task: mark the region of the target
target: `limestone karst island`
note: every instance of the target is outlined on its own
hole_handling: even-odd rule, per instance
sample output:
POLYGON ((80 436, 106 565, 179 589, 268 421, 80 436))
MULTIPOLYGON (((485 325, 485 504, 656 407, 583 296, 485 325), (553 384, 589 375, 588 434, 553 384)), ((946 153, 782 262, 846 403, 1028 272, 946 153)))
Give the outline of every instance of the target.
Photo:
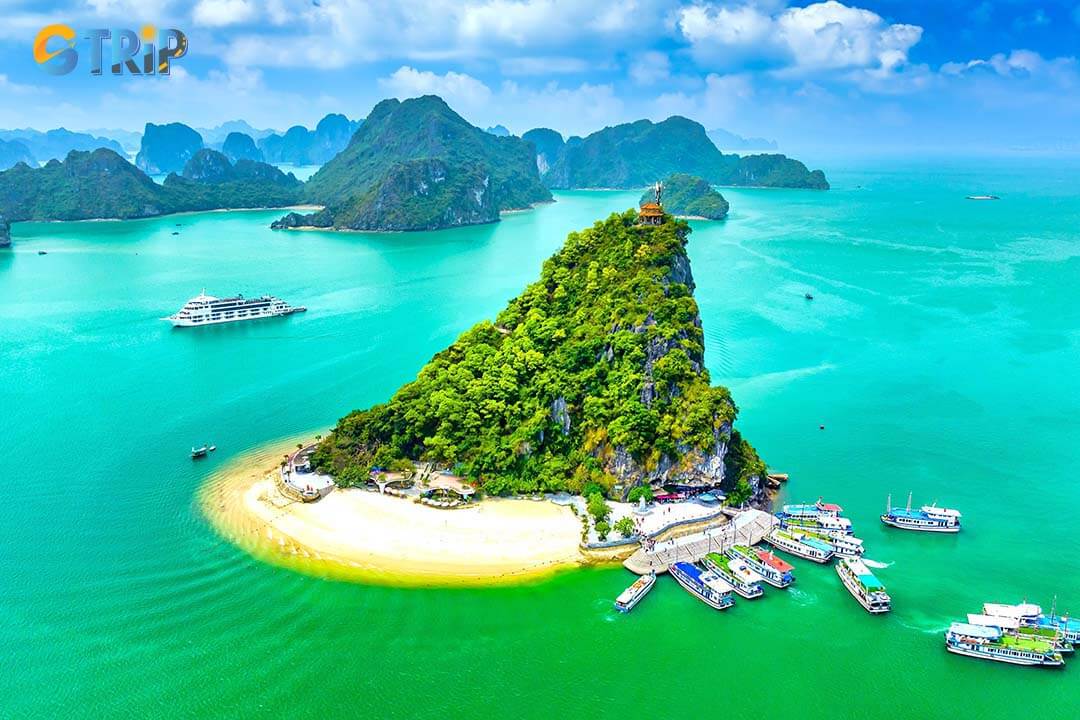
POLYGON ((464 0, 7 1, 0 41, 0 413, 6 499, 0 530, 0 719, 434 720, 749 717, 993 720, 1076 715, 1080 587, 1076 468, 1080 466, 1080 245, 1079 2, 820 0, 464 0))

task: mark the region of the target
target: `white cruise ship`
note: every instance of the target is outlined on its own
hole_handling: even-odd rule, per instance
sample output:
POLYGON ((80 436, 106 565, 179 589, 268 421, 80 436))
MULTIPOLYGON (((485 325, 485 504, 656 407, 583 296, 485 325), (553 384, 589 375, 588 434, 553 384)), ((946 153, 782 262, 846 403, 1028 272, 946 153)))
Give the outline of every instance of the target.
POLYGON ((282 316, 307 311, 303 306, 293 307, 277 297, 266 295, 256 298, 246 298, 241 295, 225 298, 218 298, 206 294, 205 290, 199 295, 191 299, 174 315, 164 318, 177 327, 192 327, 282 316))

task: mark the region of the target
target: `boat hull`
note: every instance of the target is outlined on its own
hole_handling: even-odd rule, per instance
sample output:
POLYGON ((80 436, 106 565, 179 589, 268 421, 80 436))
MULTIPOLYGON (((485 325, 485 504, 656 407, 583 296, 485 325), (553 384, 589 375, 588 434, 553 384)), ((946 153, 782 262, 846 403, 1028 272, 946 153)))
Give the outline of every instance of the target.
POLYGON ((614 604, 614 608, 620 612, 627 613, 634 609, 647 594, 652 590, 655 585, 655 576, 653 576, 653 580, 647 584, 644 588, 625 603, 620 603, 617 599, 614 604))
POLYGON ((679 572, 673 568, 668 572, 686 591, 714 609, 719 610, 725 610, 731 607, 734 603, 733 599, 728 596, 718 600, 702 594, 693 582, 686 578, 679 572))
POLYGON ((861 594, 858 587, 847 573, 845 573, 841 564, 836 565, 836 571, 844 586, 852 597, 870 614, 883 614, 891 611, 891 605, 884 606, 871 604, 870 601, 861 594))
POLYGON ((1030 667, 1061 667, 1065 664, 1063 660, 1045 658, 1041 660, 1030 658, 1005 656, 981 652, 956 645, 947 643, 946 648, 948 652, 956 654, 990 661, 1030 667))
POLYGON ((961 530, 959 525, 953 526, 920 526, 908 524, 883 514, 880 518, 883 524, 900 529, 912 531, 940 533, 957 533, 961 530))
POLYGON ((789 546, 785 543, 779 543, 771 538, 767 534, 763 540, 768 543, 773 547, 785 553, 821 564, 826 564, 832 559, 833 555, 831 551, 826 555, 819 555, 815 553, 811 553, 795 546, 789 546))
POLYGON ((287 316, 298 313, 305 312, 307 308, 297 307, 284 312, 267 314, 245 317, 240 317, 224 318, 216 320, 192 321, 194 320, 172 316, 163 319, 171 323, 173 327, 197 327, 221 324, 228 324, 240 322, 246 322, 287 316))

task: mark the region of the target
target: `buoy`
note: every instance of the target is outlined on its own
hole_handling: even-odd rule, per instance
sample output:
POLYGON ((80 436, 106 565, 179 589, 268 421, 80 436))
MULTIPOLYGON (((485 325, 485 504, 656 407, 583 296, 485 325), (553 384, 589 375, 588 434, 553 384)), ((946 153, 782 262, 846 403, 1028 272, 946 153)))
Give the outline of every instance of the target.
POLYGON ((824 430, 825 429, 825 425, 822 424, 818 426, 820 430, 824 430))

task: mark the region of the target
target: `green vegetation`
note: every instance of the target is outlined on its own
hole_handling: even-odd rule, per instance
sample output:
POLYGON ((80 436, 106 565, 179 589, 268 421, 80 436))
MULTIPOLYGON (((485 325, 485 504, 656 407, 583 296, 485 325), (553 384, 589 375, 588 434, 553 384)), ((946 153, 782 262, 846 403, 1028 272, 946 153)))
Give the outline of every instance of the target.
POLYGON ((602 541, 606 540, 611 528, 608 522, 602 520, 595 523, 595 527, 598 539, 602 541))
POLYGON ((501 210, 524 208, 552 198, 539 179, 532 146, 516 137, 499 137, 472 126, 436 96, 427 96, 401 102, 392 99, 379 102, 345 149, 313 175, 306 187, 305 198, 328 208, 314 223, 300 217, 277 225, 283 227, 331 222, 333 227, 362 230, 424 230, 497 221, 501 210))
MULTIPOLYGON (((729 204, 720 193, 707 182, 699 177, 678 173, 669 176, 663 180, 663 193, 662 200, 665 211, 681 217, 698 217, 715 220, 722 220, 728 215, 729 204)), ((640 202, 644 203, 653 200, 654 194, 652 190, 648 190, 642 196, 640 202)))
POLYGON ((571 137, 562 148, 557 159, 543 176, 544 183, 553 188, 638 188, 675 173, 685 173, 703 178, 710 183, 720 185, 755 186, 818 189, 828 189, 828 183, 820 169, 810 172, 803 163, 778 154, 747 156, 721 153, 712 142, 701 125, 684 117, 674 116, 658 124, 645 120, 605 128, 583 139, 571 137))
POLYGON ((240 159, 234 167, 221 153, 204 149, 194 155, 185 168, 184 176, 170 175, 163 185, 156 184, 148 176, 111 150, 99 149, 92 152, 72 151, 63 162, 52 160, 40 169, 19 165, 0 174, 0 212, 11 221, 36 220, 77 220, 99 218, 142 218, 183 211, 225 208, 278 207, 295 203, 303 185, 294 177, 263 163, 240 159))
POLYGON ((632 210, 570 234, 561 250, 544 263, 540 278, 506 306, 494 322, 480 322, 429 361, 414 380, 400 388, 388 402, 348 414, 320 444, 312 460, 318 468, 336 476, 350 466, 367 467, 390 458, 425 459, 449 465, 492 495, 564 490, 589 496, 604 494, 617 482, 630 487, 645 478, 654 483, 694 480, 719 483, 722 468, 727 491, 747 500, 759 485, 765 465, 732 428, 737 411, 726 388, 710 386, 704 359, 703 337, 685 245, 690 226, 670 217, 660 226, 639 226, 632 210))
POLYGON ((627 499, 629 502, 636 503, 639 499, 643 498, 646 503, 652 502, 654 498, 654 493, 652 487, 646 483, 635 487, 630 490, 627 499))
POLYGON ((623 517, 615 523, 614 528, 621 535, 626 538, 631 537, 635 532, 635 528, 633 520, 629 517, 623 517))
POLYGON ((597 523, 607 520, 611 513, 611 508, 606 502, 604 498, 598 491, 587 496, 587 510, 597 523))

